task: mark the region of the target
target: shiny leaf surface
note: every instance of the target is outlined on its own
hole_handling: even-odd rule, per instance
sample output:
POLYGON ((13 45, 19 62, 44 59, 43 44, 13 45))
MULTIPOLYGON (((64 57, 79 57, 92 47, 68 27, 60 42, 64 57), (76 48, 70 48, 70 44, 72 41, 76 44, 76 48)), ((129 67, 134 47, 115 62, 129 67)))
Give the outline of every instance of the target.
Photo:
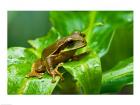
POLYGON ((38 58, 29 50, 31 49, 28 49, 20 47, 13 47, 8 49, 8 94, 51 94, 56 85, 59 80, 59 77, 56 78, 57 82, 55 83, 51 83, 52 77, 46 74, 42 79, 34 78, 28 78, 24 77, 31 71, 31 67, 32 63, 38 58))
POLYGON ((127 59, 122 61, 117 65, 113 68, 107 72, 104 73, 102 79, 102 87, 101 92, 104 93, 115 93, 120 91, 122 87, 126 85, 131 82, 133 82, 133 58, 131 57, 127 59))

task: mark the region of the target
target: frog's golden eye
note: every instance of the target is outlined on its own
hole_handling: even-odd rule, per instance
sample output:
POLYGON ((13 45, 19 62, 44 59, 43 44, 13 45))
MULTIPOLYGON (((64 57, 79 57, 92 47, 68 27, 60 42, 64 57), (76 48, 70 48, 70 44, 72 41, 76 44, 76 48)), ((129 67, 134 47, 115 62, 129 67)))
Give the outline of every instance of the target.
POLYGON ((76 42, 72 40, 68 42, 67 47, 68 48, 73 47, 75 43, 76 42))

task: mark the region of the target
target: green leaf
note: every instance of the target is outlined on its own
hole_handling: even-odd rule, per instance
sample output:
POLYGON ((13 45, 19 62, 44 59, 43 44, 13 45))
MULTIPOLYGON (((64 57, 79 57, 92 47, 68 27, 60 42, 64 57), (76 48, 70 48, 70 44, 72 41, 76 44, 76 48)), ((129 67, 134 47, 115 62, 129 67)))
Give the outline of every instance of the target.
POLYGON ((112 43, 108 52, 101 60, 102 64, 103 70, 104 71, 111 69, 113 67, 120 61, 130 57, 133 56, 133 28, 132 24, 127 24, 127 26, 121 26, 117 29, 116 30, 114 37, 112 41, 112 43))
POLYGON ((118 27, 122 26, 126 26, 127 24, 132 22, 133 20, 133 12, 131 11, 102 11, 98 12, 97 16, 98 14, 97 21, 101 22, 100 21, 104 22, 102 23, 107 23, 112 25, 112 26, 117 28, 118 27))
POLYGON ((67 12, 68 11, 64 12, 65 11, 61 12, 62 11, 58 12, 59 11, 55 12, 50 12, 50 20, 52 24, 58 32, 60 32, 61 35, 65 35, 65 36, 70 34, 74 31, 80 31, 84 30, 88 25, 89 23, 89 12, 77 12, 79 11, 75 12, 69 12, 71 11, 67 12))
MULTIPOLYGON (((104 23, 107 23, 111 25, 111 26, 112 27, 108 28, 108 32, 111 28, 115 29, 111 44, 106 54, 101 59, 102 67, 103 69, 101 70, 105 71, 111 69, 113 67, 120 61, 130 57, 133 56, 133 12, 131 11, 120 11, 122 12, 117 11, 117 13, 113 11, 114 12, 105 12, 107 13, 100 12, 98 20, 101 20, 101 15, 103 19, 102 19, 104 23)), ((106 39, 107 40, 102 40, 101 43, 104 41, 108 40, 106 39)), ((103 35, 103 37, 105 36, 107 35, 103 35)), ((103 44, 102 46, 104 46, 103 44)))
POLYGON ((107 72, 103 73, 102 82, 101 94, 102 93, 115 93, 120 91, 122 87, 126 85, 131 82, 133 82, 133 57, 131 57, 127 59, 122 61, 117 65, 113 68, 107 72))
POLYGON ((76 81, 77 79, 77 84, 78 86, 81 90, 81 94, 96 94, 100 92, 101 82, 102 75, 101 68, 100 59, 97 55, 96 53, 91 53, 89 54, 85 57, 82 59, 78 61, 74 61, 65 63, 63 67, 73 76, 76 81))
POLYGON ((58 77, 56 77, 57 82, 56 83, 52 83, 52 77, 47 74, 46 73, 42 79, 34 78, 25 78, 25 77, 31 70, 31 66, 33 62, 37 59, 36 55, 33 54, 35 53, 32 53, 31 49, 24 48, 20 47, 13 47, 8 49, 8 94, 51 94, 53 90, 58 82, 60 78, 58 77))
POLYGON ((103 57, 108 51, 110 47, 113 37, 114 37, 115 29, 113 29, 112 25, 108 24, 104 24, 94 27, 93 31, 89 39, 89 46, 98 53, 100 57, 103 57))
MULTIPOLYGON (((121 41, 129 39, 130 38, 126 38, 133 29, 133 28, 129 26, 132 24, 133 20, 133 13, 130 11, 101 11, 96 13, 95 25, 92 32, 88 36, 90 40, 89 42, 90 47, 94 49, 99 55, 101 57, 102 57, 107 54, 109 50, 112 43, 116 38, 115 36, 123 36, 119 38, 117 44, 118 45, 121 41), (121 30, 117 30, 121 28, 121 30)), ((113 50, 114 51, 116 51, 116 46, 115 46, 113 50)), ((112 55, 113 51, 112 53, 109 55, 112 55)), ((116 55, 119 56, 119 55, 120 54, 116 55)), ((133 35, 132 33, 131 35, 133 35)))

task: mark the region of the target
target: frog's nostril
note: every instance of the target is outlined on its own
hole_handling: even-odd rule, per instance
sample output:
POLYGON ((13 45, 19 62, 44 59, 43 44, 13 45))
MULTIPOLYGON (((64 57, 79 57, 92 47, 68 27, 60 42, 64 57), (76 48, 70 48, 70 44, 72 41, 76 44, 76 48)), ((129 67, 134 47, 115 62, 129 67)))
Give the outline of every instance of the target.
POLYGON ((86 41, 84 40, 81 42, 86 43, 86 41))

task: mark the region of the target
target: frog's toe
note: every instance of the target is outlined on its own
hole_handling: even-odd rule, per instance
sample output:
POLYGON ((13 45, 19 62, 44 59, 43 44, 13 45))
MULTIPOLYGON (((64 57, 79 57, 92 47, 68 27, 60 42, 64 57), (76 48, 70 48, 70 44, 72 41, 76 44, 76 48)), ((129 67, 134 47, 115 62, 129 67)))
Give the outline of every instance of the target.
POLYGON ((60 67, 65 63, 61 62, 63 63, 59 63, 58 66, 59 67, 60 67))
POLYGON ((27 73, 27 75, 25 75, 25 78, 29 78, 30 77, 27 73))
POLYGON ((25 75, 25 78, 29 78, 32 77, 32 73, 27 73, 29 74, 25 75))
POLYGON ((41 75, 40 76, 36 77, 40 79, 44 77, 41 75))
POLYGON ((43 74, 45 73, 40 73, 37 75, 35 76, 40 79, 43 78, 43 74))
POLYGON ((62 75, 61 77, 61 81, 64 81, 64 77, 62 75))

